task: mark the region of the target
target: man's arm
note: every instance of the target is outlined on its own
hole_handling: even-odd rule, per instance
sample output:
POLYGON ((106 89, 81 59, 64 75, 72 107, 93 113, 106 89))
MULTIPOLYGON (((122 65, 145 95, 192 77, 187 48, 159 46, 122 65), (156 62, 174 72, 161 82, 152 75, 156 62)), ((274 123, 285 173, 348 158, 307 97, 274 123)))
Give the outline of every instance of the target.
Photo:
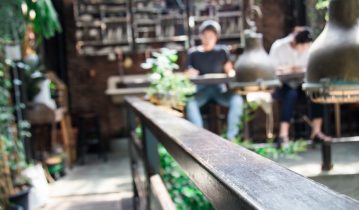
POLYGON ((185 72, 186 75, 190 77, 194 77, 199 75, 199 71, 193 68, 188 68, 185 72))
POLYGON ((226 61, 223 68, 225 74, 226 74, 230 77, 234 77, 236 73, 233 66, 232 62, 230 60, 230 53, 228 48, 227 47, 223 47, 225 59, 226 61))
POLYGON ((233 64, 229 61, 227 61, 224 65, 224 72, 230 77, 234 77, 236 73, 235 72, 234 67, 233 69, 233 64))
POLYGON ((197 69, 193 68, 193 49, 190 49, 190 50, 187 57, 187 68, 184 73, 186 73, 184 74, 190 77, 193 77, 198 76, 200 72, 197 69))

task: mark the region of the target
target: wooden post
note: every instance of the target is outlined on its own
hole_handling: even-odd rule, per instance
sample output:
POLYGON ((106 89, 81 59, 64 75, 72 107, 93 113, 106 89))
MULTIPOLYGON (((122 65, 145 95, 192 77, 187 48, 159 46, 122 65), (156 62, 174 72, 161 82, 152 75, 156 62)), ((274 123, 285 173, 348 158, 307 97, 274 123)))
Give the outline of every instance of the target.
POLYGON ((147 200, 147 210, 151 210, 151 184, 150 177, 154 175, 159 174, 160 170, 160 163, 158 151, 158 142, 157 140, 152 133, 147 127, 142 124, 142 128, 143 134, 142 138, 143 138, 144 157, 145 163, 147 170, 147 200))
POLYGON ((70 132, 69 128, 67 124, 65 115, 64 115, 61 120, 60 123, 62 136, 63 140, 64 148, 67 158, 67 160, 66 160, 70 168, 72 168, 71 154, 70 149, 70 132))
POLYGON ((340 104, 337 103, 334 105, 335 109, 335 121, 336 135, 338 138, 341 137, 341 113, 340 104))
POLYGON ((5 152, 5 147, 1 138, 0 140, 0 173, 1 177, 0 182, 0 195, 4 197, 5 198, 9 197, 9 195, 14 194, 15 191, 13 186, 12 183, 11 176, 11 172, 8 163, 8 158, 5 152))
POLYGON ((133 149, 133 144, 134 139, 132 139, 132 132, 134 132, 136 127, 135 118, 135 116, 132 110, 128 108, 127 113, 127 125, 129 132, 128 148, 130 159, 130 164, 132 179, 132 186, 134 195, 133 198, 133 206, 135 210, 139 209, 137 204, 139 199, 139 194, 135 181, 136 175, 135 171, 137 168, 137 164, 134 156, 135 156, 133 149))
POLYGON ((149 177, 156 174, 159 174, 160 170, 160 163, 158 151, 158 142, 154 135, 152 133, 148 128, 143 126, 143 139, 145 152, 145 156, 146 160, 148 163, 148 172, 150 176, 149 177))
POLYGON ((322 145, 322 162, 323 160, 322 166, 322 170, 324 171, 328 171, 332 169, 333 167, 332 161, 331 158, 331 142, 323 142, 322 145))

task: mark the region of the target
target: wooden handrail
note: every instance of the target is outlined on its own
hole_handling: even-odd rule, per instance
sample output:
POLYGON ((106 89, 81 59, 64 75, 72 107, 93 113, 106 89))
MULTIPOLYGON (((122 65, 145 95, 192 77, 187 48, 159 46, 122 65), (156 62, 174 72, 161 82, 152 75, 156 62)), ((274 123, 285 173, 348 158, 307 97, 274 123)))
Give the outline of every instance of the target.
POLYGON ((232 143, 206 130, 197 127, 188 121, 165 112, 153 105, 136 97, 127 97, 126 102, 129 108, 140 118, 142 125, 148 129, 158 141, 162 143, 191 179, 204 194, 216 209, 270 209, 274 210, 313 209, 338 210, 359 209, 359 202, 344 195, 335 192, 324 186, 295 173, 270 160, 232 143))

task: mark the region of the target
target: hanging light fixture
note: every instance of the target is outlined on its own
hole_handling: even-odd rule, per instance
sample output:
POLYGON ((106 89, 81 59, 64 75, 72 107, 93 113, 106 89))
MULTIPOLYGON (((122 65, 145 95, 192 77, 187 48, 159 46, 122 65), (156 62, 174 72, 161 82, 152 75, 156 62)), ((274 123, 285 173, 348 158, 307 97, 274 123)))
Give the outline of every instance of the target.
POLYGON ((303 84, 303 88, 315 103, 355 103, 359 102, 359 47, 358 0, 331 0, 329 7, 329 20, 325 28, 318 38, 313 44, 310 51, 310 56, 306 75, 305 84, 303 84))
POLYGON ((235 65, 236 75, 236 82, 232 83, 231 87, 236 90, 240 93, 245 94, 252 92, 265 91, 273 89, 273 88, 281 85, 275 73, 275 68, 269 56, 265 50, 263 46, 263 35, 256 32, 256 27, 254 19, 256 15, 260 17, 263 16, 259 7, 254 5, 254 1, 252 0, 249 5, 246 15, 246 22, 250 29, 247 29, 244 34, 245 46, 244 52, 240 56, 235 65))

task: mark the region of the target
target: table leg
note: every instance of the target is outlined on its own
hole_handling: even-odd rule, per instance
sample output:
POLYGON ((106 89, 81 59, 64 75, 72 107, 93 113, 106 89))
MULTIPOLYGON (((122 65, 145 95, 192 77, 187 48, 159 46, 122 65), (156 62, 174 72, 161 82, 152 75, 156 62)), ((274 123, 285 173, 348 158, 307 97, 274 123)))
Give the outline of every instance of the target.
POLYGON ((337 137, 341 137, 341 113, 340 104, 336 103, 338 104, 333 105, 335 106, 335 119, 336 131, 336 135, 337 137))

